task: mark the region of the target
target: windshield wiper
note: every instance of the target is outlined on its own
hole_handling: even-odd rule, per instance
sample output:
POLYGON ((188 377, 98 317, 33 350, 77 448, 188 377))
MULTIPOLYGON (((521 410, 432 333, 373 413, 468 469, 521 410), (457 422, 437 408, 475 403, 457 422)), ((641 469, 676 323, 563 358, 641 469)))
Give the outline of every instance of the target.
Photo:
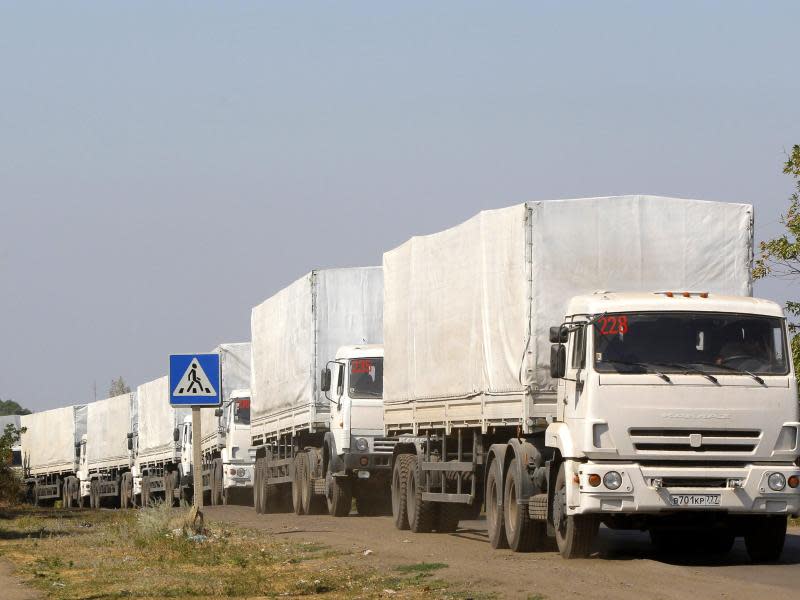
POLYGON ((717 378, 705 371, 696 367, 687 364, 679 363, 660 363, 651 363, 657 365, 685 369, 687 373, 694 373, 702 376, 718 386, 719 384, 717 378))
POLYGON ((619 360, 615 359, 607 359, 602 362, 606 362, 624 365, 636 366, 644 368, 648 372, 656 375, 668 383, 671 383, 671 379, 665 374, 655 369, 653 369, 651 364, 640 362, 619 360))
POLYGON ((698 364, 705 365, 707 366, 718 367, 723 369, 741 374, 745 374, 751 377, 758 383, 762 385, 766 385, 764 380, 759 376, 747 370, 728 366, 729 365, 708 363, 702 362, 704 363, 695 363, 698 364))

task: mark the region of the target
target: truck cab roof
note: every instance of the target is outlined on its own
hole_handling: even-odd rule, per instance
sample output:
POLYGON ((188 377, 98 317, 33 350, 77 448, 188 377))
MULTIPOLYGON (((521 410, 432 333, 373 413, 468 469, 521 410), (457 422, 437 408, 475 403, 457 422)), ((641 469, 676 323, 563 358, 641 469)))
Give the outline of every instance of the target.
POLYGON ((573 297, 569 302, 566 314, 571 315, 629 312, 668 311, 709 312, 762 315, 783 318, 783 309, 776 302, 751 297, 719 295, 700 291, 667 290, 650 292, 613 292, 601 291, 590 294, 573 297))
POLYGON ((360 345, 356 345, 342 346, 337 350, 336 359, 365 358, 380 358, 384 356, 384 348, 382 344, 364 344, 360 345))

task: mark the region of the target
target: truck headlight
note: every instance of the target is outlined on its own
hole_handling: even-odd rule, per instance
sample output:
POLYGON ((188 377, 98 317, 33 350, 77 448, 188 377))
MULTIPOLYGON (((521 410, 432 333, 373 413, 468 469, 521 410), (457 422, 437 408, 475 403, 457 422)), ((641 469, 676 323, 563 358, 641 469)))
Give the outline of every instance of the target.
POLYGON ((245 476, 245 470, 244 468, 240 468, 237 470, 237 474, 240 478, 245 476))
POLYGON ((785 476, 781 473, 771 473, 768 478, 768 484, 771 490, 776 491, 780 491, 784 489, 786 485, 786 480, 785 476))
POLYGON ((356 441, 356 449, 360 452, 365 452, 368 450, 369 446, 368 440, 364 438, 358 438, 356 441))
POLYGON ((621 486, 622 482, 622 478, 621 474, 615 471, 609 471, 604 475, 603 480, 605 487, 611 490, 616 490, 621 486))

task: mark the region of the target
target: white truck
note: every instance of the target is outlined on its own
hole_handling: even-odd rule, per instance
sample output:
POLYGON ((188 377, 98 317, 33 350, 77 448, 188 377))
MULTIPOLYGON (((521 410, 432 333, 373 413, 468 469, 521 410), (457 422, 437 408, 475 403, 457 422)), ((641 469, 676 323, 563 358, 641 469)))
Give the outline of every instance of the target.
POLYGON ((297 515, 327 511, 333 516, 349 515, 353 497, 360 515, 388 511, 390 462, 394 441, 383 436, 382 383, 383 367, 382 348, 373 344, 382 342, 383 276, 380 267, 314 270, 253 309, 251 320, 252 344, 252 436, 256 454, 254 505, 259 514, 292 508, 297 515))
POLYGON ((35 505, 51 505, 59 499, 66 505, 71 505, 71 500, 79 495, 80 484, 77 476, 81 443, 87 427, 87 409, 85 405, 74 405, 21 416, 20 422, 25 431, 21 437, 21 446, 23 458, 23 474, 29 497, 35 505))
POLYGON ((527 203, 481 214, 450 230, 412 240, 384 255, 385 432, 400 437, 393 459, 392 498, 394 523, 399 529, 453 531, 461 519, 484 503, 491 545, 521 551, 541 548, 553 537, 565 558, 587 556, 601 523, 610 528, 648 530, 657 546, 725 553, 741 535, 753 561, 776 560, 782 551, 788 516, 800 510, 797 391, 787 345, 786 323, 779 305, 751 297, 752 209, 749 205, 640 196, 527 203))
POLYGON ((132 504, 132 488, 131 459, 127 438, 134 399, 134 394, 129 393, 87 404, 87 425, 86 434, 82 436, 79 453, 79 470, 77 475, 80 483, 79 496, 67 495, 64 504, 65 509, 76 504, 81 507, 86 504, 93 509, 101 506, 126 508, 132 504))
MULTIPOLYGON (((203 464, 202 478, 204 491, 209 493, 211 504, 251 503, 255 451, 251 446, 250 423, 250 397, 251 343, 223 343, 212 351, 220 354, 222 408, 201 408, 201 444, 203 464)), ((185 498, 191 496, 193 487, 192 464, 192 445, 193 441, 191 416, 187 416, 183 423, 181 455, 181 487, 185 498)))
POLYGON ((165 376, 138 386, 133 407, 129 447, 133 458, 131 472, 132 476, 130 494, 127 490, 123 493, 137 505, 146 506, 153 499, 162 497, 170 503, 174 501, 177 491, 185 492, 186 488, 181 486, 181 451, 182 439, 181 434, 185 418, 190 414, 191 408, 173 408, 169 403, 168 377, 165 376))

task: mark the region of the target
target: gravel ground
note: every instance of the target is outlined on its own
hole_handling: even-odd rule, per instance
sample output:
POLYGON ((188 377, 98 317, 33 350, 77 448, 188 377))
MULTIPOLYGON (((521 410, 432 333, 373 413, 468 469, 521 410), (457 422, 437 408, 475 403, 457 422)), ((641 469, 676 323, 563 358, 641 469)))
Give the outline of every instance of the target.
POLYGON ((502 598, 528 598, 539 594, 547 598, 654 599, 734 598, 738 599, 797 598, 800 587, 800 528, 790 529, 782 560, 779 564, 753 565, 748 560, 742 540, 738 540, 733 551, 723 559, 711 560, 696 556, 664 558, 654 553, 647 533, 601 530, 595 553, 590 559, 566 561, 553 552, 523 554, 493 550, 489 545, 484 521, 463 521, 459 530, 452 534, 415 534, 395 529, 389 517, 351 517, 337 519, 327 516, 296 516, 292 514, 257 515, 249 506, 206 507, 206 518, 262 530, 273 535, 281 535, 300 540, 321 542, 334 548, 353 552, 353 560, 362 561, 380 570, 423 561, 447 563, 448 567, 437 572, 436 576, 480 592, 493 592, 502 598))

